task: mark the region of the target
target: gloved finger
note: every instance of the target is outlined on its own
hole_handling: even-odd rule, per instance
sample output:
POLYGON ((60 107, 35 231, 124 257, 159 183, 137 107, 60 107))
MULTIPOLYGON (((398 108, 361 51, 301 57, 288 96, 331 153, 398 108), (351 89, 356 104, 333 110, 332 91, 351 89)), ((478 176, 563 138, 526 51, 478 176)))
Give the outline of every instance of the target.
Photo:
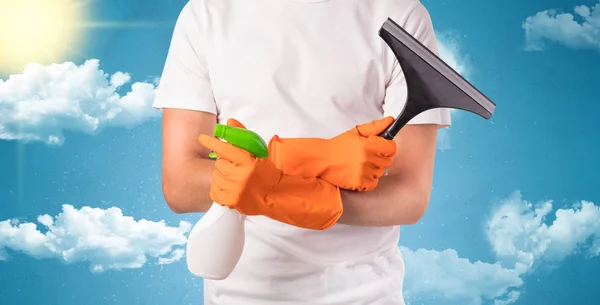
POLYGON ((363 184, 361 189, 358 190, 364 192, 368 191, 372 191, 377 186, 378 180, 379 179, 375 179, 368 177, 364 177, 363 184))
POLYGON ((229 118, 227 121, 227 125, 230 126, 246 129, 247 129, 242 123, 237 120, 233 118, 229 118))
POLYGON ((211 187, 209 191, 209 196, 212 201, 220 204, 225 206, 225 204, 220 203, 219 193, 217 189, 215 187, 211 187))
POLYGON ((394 118, 390 116, 378 120, 374 120, 368 123, 356 126, 356 129, 361 136, 366 137, 379 135, 381 133, 394 121, 394 118))
POLYGON ((246 164, 251 163, 254 158, 250 153, 231 144, 218 140, 220 139, 203 134, 201 134, 198 138, 201 145, 212 151, 219 157, 232 162, 236 164, 246 164))
POLYGON ((231 208, 235 208, 237 204, 234 194, 228 186, 232 184, 232 182, 226 180, 221 176, 214 171, 213 175, 210 189, 209 194, 212 200, 224 206, 231 208))
POLYGON ((209 191, 209 195, 212 201, 216 202, 222 205, 226 205, 222 202, 220 194, 222 190, 218 181, 217 175, 214 171, 212 175, 212 180, 209 191))
POLYGON ((380 178, 384 175, 386 170, 385 167, 379 167, 371 163, 364 164, 362 179, 362 191, 370 191, 374 189, 378 185, 380 178))
POLYGON ((231 194, 235 193, 238 188, 239 190, 239 185, 240 185, 239 181, 235 179, 231 179, 231 177, 227 177, 216 171, 214 171, 212 176, 211 187, 216 187, 217 189, 226 193, 230 193, 231 194))
POLYGON ((237 180, 236 174, 237 172, 236 170, 237 168, 235 164, 225 159, 222 159, 222 158, 215 161, 214 168, 215 172, 214 173, 229 181, 234 182, 237 180))
POLYGON ((235 202, 228 200, 229 196, 227 196, 224 192, 224 190, 220 190, 216 188, 211 188, 209 194, 212 201, 213 201, 223 206, 225 206, 231 208, 235 208, 235 202))
POLYGON ((229 182, 226 180, 224 178, 218 171, 213 171, 211 178, 211 183, 210 187, 212 191, 213 190, 220 192, 221 192, 226 189, 229 182))
POLYGON ((382 177, 384 175, 385 171, 385 167, 379 167, 372 163, 368 163, 363 166, 363 171, 362 178, 369 181, 376 181, 382 177))
POLYGON ((379 180, 384 174, 385 172, 385 167, 376 167, 374 166, 369 172, 368 170, 369 175, 368 179, 369 178, 375 181, 379 180))
POLYGON ((395 140, 388 140, 378 136, 369 136, 367 140, 368 142, 365 148, 368 152, 373 153, 379 156, 387 157, 391 157, 395 155, 397 151, 397 146, 395 140))
POLYGON ((367 142, 365 146, 365 150, 371 153, 373 153, 379 156, 388 157, 392 157, 396 154, 397 148, 396 141, 392 140, 387 140, 381 137, 377 136, 370 136, 367 138, 367 142))
POLYGON ((368 163, 372 164, 375 169, 384 169, 390 167, 393 163, 393 158, 391 157, 382 156, 374 153, 370 153, 368 160, 368 163))

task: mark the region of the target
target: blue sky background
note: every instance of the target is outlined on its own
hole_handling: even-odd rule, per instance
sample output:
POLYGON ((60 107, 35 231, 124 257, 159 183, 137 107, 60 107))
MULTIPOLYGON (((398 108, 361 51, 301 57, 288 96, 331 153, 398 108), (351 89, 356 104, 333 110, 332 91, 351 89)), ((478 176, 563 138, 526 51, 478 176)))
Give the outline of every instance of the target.
MULTIPOLYGON (((598 183, 600 137, 597 119, 600 108, 600 3, 596 0, 471 1, 467 0, 425 1, 438 35, 442 56, 499 105, 490 122, 468 113, 455 113, 453 126, 443 133, 437 158, 433 195, 428 212, 419 224, 402 228, 401 246, 407 262, 406 295, 410 304, 519 304, 597 304, 600 294, 596 284, 600 279, 600 193, 598 183)), ((102 1, 85 4, 87 26, 80 29, 83 40, 61 59, 38 66, 9 70, 6 62, 0 64, 0 304, 202 304, 202 281, 190 275, 181 257, 187 230, 199 215, 175 215, 165 206, 160 187, 160 113, 150 108, 156 79, 161 73, 174 22, 185 0, 102 1), (65 88, 64 94, 44 88, 65 88)))

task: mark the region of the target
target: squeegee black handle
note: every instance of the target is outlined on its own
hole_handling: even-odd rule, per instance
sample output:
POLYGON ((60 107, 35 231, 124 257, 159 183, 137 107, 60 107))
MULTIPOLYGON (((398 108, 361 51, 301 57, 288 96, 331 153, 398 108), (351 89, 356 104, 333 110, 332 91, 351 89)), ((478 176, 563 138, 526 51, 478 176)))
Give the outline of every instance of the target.
POLYGON ((389 126, 387 129, 378 135, 379 136, 387 140, 393 140, 396 135, 389 130, 389 126))
POLYGON ((387 140, 393 140, 395 137, 399 132, 404 125, 402 122, 401 118, 402 114, 397 118, 381 133, 378 136, 382 137, 387 140))

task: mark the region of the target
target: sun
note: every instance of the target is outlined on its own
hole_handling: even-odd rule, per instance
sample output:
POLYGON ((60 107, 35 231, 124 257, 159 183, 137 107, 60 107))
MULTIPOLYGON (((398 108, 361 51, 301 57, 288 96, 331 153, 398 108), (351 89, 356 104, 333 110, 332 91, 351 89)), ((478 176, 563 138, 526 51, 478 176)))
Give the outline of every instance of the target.
POLYGON ((83 0, 0 0, 0 74, 17 72, 22 70, 25 65, 32 62, 47 64, 58 62, 73 54, 81 41, 83 27, 79 26, 85 17, 83 0))

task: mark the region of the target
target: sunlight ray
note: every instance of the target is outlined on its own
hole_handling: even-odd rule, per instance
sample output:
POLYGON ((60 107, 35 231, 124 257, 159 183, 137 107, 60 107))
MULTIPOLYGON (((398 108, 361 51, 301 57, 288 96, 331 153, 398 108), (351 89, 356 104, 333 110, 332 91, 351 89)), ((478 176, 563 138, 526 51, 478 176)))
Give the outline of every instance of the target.
POLYGON ((172 26, 175 24, 172 22, 145 22, 141 21, 135 22, 136 21, 120 22, 104 22, 100 21, 96 22, 90 22, 86 22, 78 23, 77 26, 83 28, 129 28, 152 27, 163 27, 172 26))

